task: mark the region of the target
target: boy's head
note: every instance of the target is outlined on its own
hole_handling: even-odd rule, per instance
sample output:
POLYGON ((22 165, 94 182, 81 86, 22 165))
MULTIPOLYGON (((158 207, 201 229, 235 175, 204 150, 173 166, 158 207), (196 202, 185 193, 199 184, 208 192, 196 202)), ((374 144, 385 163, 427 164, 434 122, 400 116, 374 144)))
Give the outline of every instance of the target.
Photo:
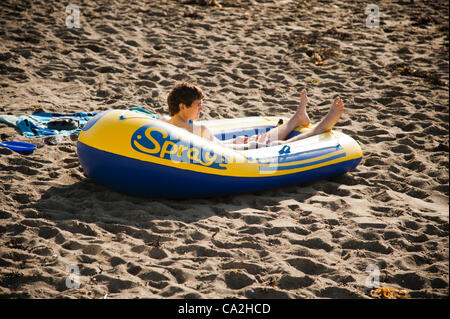
POLYGON ((199 100, 203 99, 204 95, 201 89, 196 85, 192 83, 186 81, 182 81, 175 84, 172 88, 167 98, 168 108, 170 117, 176 115, 180 110, 180 103, 184 104, 186 107, 190 107, 195 100, 199 100))

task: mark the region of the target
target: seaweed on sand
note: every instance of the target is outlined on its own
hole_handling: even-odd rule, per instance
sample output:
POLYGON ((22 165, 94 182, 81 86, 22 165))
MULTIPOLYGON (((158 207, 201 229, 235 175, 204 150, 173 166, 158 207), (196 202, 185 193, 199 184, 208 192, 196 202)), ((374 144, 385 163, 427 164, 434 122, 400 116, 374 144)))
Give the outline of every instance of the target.
POLYGON ((386 67, 388 70, 395 74, 396 73, 406 76, 411 76, 424 79, 424 80, 436 85, 442 85, 447 84, 448 86, 448 83, 444 83, 440 78, 438 74, 427 71, 422 70, 414 67, 409 66, 403 63, 394 63, 387 66, 386 67))

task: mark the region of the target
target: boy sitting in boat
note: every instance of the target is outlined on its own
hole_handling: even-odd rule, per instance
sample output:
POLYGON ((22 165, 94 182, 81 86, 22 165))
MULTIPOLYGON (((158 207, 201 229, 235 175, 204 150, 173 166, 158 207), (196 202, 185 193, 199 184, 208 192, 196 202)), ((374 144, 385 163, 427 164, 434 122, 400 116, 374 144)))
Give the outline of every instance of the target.
POLYGON ((218 140, 206 127, 193 124, 198 119, 203 107, 202 102, 204 95, 200 87, 190 82, 183 81, 175 84, 168 95, 167 100, 170 117, 165 120, 171 124, 178 127, 183 128, 192 133, 200 136, 208 140, 237 150, 258 148, 285 144, 326 132, 331 130, 344 112, 344 105, 341 99, 337 97, 332 104, 328 113, 317 125, 310 130, 286 140, 285 139, 296 128, 300 126, 304 127, 310 125, 310 120, 306 111, 306 107, 308 100, 306 90, 301 90, 300 101, 297 111, 287 122, 280 125, 263 134, 259 134, 249 137, 240 136, 234 139, 222 141, 218 140))

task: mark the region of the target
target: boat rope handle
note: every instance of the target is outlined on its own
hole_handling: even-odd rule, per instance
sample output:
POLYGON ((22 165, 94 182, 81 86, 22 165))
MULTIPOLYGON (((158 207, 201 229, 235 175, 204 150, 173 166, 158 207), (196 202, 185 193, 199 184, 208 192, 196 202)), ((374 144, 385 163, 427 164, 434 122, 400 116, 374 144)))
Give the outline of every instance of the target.
POLYGON ((285 154, 291 153, 290 152, 290 146, 286 145, 285 144, 279 152, 280 155, 285 154))
POLYGON ((129 116, 125 116, 123 112, 119 117, 120 121, 121 120, 132 118, 146 118, 155 119, 151 117, 150 116, 144 115, 129 116))

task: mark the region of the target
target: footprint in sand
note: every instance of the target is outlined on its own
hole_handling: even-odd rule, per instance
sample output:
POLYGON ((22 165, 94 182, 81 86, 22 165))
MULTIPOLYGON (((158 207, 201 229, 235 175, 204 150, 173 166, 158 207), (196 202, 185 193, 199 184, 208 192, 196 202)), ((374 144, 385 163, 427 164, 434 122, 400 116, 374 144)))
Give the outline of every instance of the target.
POLYGON ((58 235, 60 232, 58 228, 51 226, 41 226, 39 229, 38 236, 39 236, 45 239, 49 239, 54 237, 58 235))
POLYGON ((236 261, 232 261, 221 265, 221 268, 226 270, 233 269, 241 269, 247 272, 252 275, 264 274, 267 270, 261 266, 255 263, 242 262, 236 261))
POLYGON ((70 241, 66 241, 64 244, 60 245, 65 249, 70 250, 81 250, 84 246, 80 242, 72 240, 68 240, 70 241))
POLYGON ((126 264, 127 263, 123 258, 116 256, 114 256, 109 259, 110 266, 115 267, 122 264, 126 264))
POLYGON ((62 229, 70 232, 74 234, 82 234, 88 236, 92 236, 94 237, 98 235, 97 231, 96 231, 89 225, 85 223, 80 222, 76 220, 70 220, 68 221, 60 222, 59 227, 62 229))
POLYGON ((11 218, 12 214, 8 212, 1 210, 0 211, 0 219, 7 219, 11 218))
POLYGON ((291 299, 296 297, 287 292, 278 289, 272 288, 268 288, 265 287, 261 288, 251 288, 245 291, 245 296, 250 299, 291 299))
POLYGON ((345 299, 359 299, 361 298, 361 294, 351 291, 350 289, 338 287, 328 287, 321 290, 317 293, 317 296, 321 298, 345 299))
POLYGON ((54 252, 51 248, 44 246, 37 246, 39 247, 34 247, 30 252, 39 256, 51 256, 55 253, 54 252))
POLYGON ((78 158, 71 157, 63 159, 65 160, 62 161, 67 164, 63 166, 63 167, 67 169, 78 167, 80 166, 78 158))
POLYGON ((321 238, 315 237, 317 238, 313 238, 302 240, 290 240, 290 243, 294 245, 299 245, 318 250, 319 249, 326 250, 324 251, 329 252, 334 249, 333 248, 332 244, 325 241, 321 238))
POLYGON ((94 278, 96 283, 101 283, 105 282, 107 286, 109 294, 110 293, 119 293, 124 290, 130 289, 135 287, 139 284, 130 280, 119 279, 106 275, 100 274, 93 277, 92 278, 93 280, 94 278))
POLYGON ((120 32, 115 29, 115 28, 111 26, 106 24, 103 24, 98 26, 97 25, 96 30, 97 30, 101 32, 104 32, 108 34, 116 34, 120 32))
POLYGON ((311 275, 318 275, 326 273, 332 272, 335 270, 334 269, 327 266, 318 262, 316 262, 309 258, 292 258, 285 261, 291 265, 291 266, 301 271, 306 274, 311 275))
POLYGON ((384 280, 387 282, 395 283, 399 285, 404 288, 414 290, 420 290, 424 288, 426 283, 425 279, 423 278, 419 275, 414 272, 409 272, 411 273, 396 274, 392 276, 393 275, 387 275, 387 278, 384 280))
POLYGON ((34 194, 32 193, 16 193, 12 195, 13 199, 17 201, 18 203, 23 204, 27 204, 33 202, 34 202, 34 194))
POLYGON ((133 263, 129 262, 127 265, 127 272, 132 275, 135 276, 136 276, 142 271, 142 267, 133 263))
POLYGON ((340 244, 343 249, 360 250, 365 250, 373 252, 385 254, 389 254, 393 252, 393 249, 389 246, 383 245, 385 244, 378 242, 380 241, 364 241, 353 239, 349 239, 340 244))
POLYGON ((252 278, 248 275, 242 272, 235 270, 236 271, 231 271, 226 273, 224 277, 225 282, 228 288, 235 290, 241 289, 255 283, 255 279, 252 278))
POLYGON ((315 281, 314 279, 308 276, 299 277, 288 275, 283 275, 281 279, 279 281, 279 286, 281 289, 294 290, 308 287, 312 285, 315 281))

